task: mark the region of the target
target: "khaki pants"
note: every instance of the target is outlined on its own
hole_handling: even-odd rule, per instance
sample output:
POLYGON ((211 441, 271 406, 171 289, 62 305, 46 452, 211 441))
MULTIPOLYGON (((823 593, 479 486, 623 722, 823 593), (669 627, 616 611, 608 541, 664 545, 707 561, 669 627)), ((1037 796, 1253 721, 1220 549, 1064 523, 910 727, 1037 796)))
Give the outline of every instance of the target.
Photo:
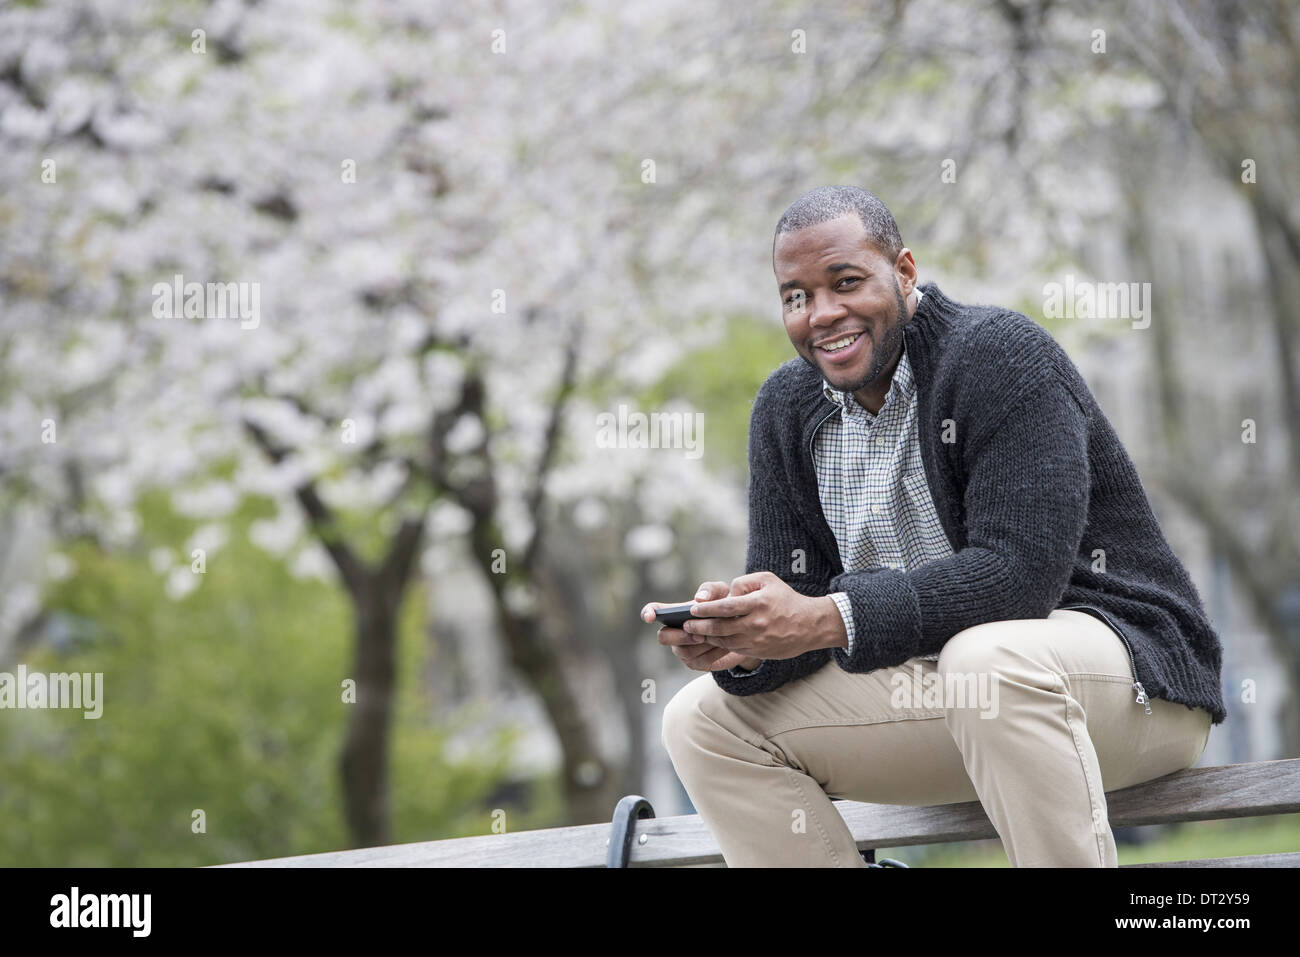
POLYGON ((730 866, 866 866, 831 798, 914 806, 981 800, 1013 866, 1117 866, 1116 846, 1107 820, 1105 793, 1194 766, 1208 741, 1212 718, 1207 711, 1152 698, 1150 715, 1135 699, 1130 658, 1123 642, 1103 621, 1080 611, 1057 609, 1046 619, 991 622, 964 630, 945 643, 938 661, 913 658, 901 666, 850 674, 831 661, 812 674, 766 693, 738 697, 721 691, 711 674, 702 674, 673 697, 664 711, 663 740, 679 777, 730 866))

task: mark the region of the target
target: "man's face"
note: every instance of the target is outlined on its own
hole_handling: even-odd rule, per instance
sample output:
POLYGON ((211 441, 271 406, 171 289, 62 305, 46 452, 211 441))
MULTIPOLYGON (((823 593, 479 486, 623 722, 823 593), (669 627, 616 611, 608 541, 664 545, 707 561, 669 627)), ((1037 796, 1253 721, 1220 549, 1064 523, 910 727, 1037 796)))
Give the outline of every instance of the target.
POLYGON ((773 262, 787 333, 797 352, 836 389, 854 393, 864 406, 879 408, 901 352, 903 325, 910 316, 899 279, 903 278, 910 293, 916 274, 910 251, 904 250, 894 264, 872 246, 857 215, 849 215, 778 236, 775 244, 773 262))

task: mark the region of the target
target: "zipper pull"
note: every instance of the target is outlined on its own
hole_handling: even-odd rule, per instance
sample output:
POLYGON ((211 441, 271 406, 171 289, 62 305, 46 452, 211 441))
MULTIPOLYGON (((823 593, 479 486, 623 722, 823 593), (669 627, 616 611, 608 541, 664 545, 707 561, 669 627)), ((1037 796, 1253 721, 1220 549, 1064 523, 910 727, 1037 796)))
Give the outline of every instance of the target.
POLYGON ((1133 686, 1137 691, 1136 702, 1145 706, 1145 714, 1150 715, 1152 712, 1147 695, 1141 683, 1135 680, 1133 686))

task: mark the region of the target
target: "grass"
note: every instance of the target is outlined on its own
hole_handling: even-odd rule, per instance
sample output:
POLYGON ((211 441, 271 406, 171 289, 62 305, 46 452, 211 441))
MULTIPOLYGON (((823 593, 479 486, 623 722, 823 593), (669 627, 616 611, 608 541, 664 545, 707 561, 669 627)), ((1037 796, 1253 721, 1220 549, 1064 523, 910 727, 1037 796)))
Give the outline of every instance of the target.
MULTIPOLYGON (((1220 821, 1207 821, 1124 829, 1146 840, 1140 844, 1118 843, 1119 865, 1202 859, 1300 851, 1300 813, 1220 821)), ((1009 863, 998 839, 955 844, 927 845, 877 849, 876 859, 893 858, 911 866, 936 867, 1008 867, 1009 863)))

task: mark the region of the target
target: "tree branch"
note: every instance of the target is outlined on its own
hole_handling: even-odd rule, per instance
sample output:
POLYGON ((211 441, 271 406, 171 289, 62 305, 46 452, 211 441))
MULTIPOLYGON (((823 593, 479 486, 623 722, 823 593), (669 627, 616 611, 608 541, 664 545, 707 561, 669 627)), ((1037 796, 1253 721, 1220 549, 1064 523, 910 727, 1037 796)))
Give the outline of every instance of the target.
POLYGON ((543 501, 546 480, 551 469, 558 444, 564 409, 574 389, 581 336, 575 330, 568 338, 562 372, 546 430, 543 449, 537 467, 536 479, 526 499, 528 512, 534 518, 534 530, 523 556, 524 569, 533 569, 539 550, 543 529, 543 501))
MULTIPOLYGON (((338 525, 332 510, 320 497, 313 481, 309 480, 295 489, 295 495, 308 518, 313 531, 332 558, 346 586, 354 595, 360 593, 365 584, 366 572, 364 565, 338 533, 338 525)), ((246 431, 273 464, 278 464, 287 456, 288 451, 274 442, 265 430, 250 420, 244 418, 243 423, 246 431)))

